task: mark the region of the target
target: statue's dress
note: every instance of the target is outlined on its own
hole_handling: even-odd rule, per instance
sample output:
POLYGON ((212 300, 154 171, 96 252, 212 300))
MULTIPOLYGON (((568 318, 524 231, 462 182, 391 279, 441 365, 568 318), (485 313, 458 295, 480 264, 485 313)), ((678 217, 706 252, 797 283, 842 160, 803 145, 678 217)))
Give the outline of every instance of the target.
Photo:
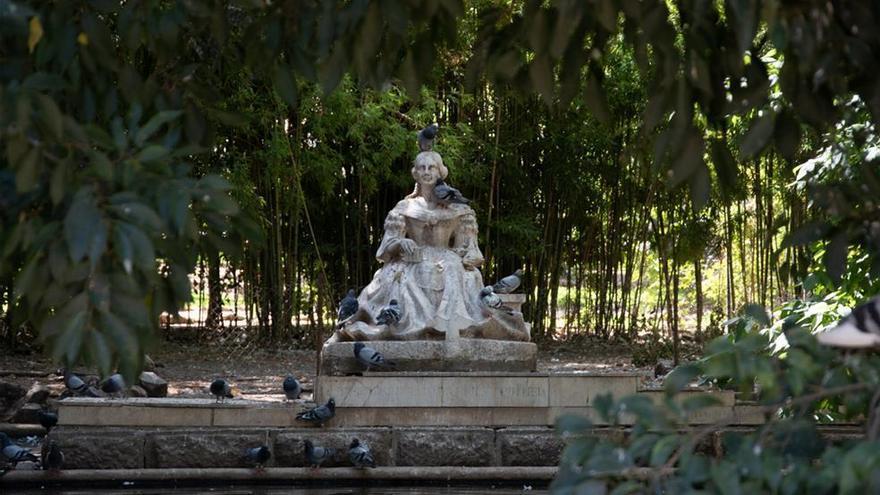
POLYGON ((484 260, 477 243, 478 228, 474 211, 467 205, 456 204, 431 206, 420 196, 403 199, 387 214, 384 227, 385 232, 375 257, 383 264, 358 298, 360 312, 337 332, 337 340, 412 340, 453 338, 457 336, 529 341, 529 331, 520 314, 487 309, 481 303, 479 293, 484 284, 479 269, 484 260), (388 326, 375 324, 375 318, 391 299, 396 299, 403 310, 399 324, 388 326), (398 245, 401 239, 412 239, 418 246, 414 252, 406 255, 398 245))

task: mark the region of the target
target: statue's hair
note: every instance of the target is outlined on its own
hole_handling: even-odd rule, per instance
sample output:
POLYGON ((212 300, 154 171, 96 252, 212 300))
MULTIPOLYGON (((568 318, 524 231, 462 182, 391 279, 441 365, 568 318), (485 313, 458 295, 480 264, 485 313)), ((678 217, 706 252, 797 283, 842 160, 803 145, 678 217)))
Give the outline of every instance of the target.
MULTIPOLYGON (((432 151, 423 151, 417 155, 413 162, 413 166, 410 173, 414 173, 416 166, 425 164, 426 163, 433 163, 437 164, 440 175, 441 178, 445 180, 448 175, 448 168, 443 163, 442 157, 439 153, 432 151)), ((414 198, 420 196, 420 184, 416 180, 414 191, 405 198, 407 199, 414 198)))

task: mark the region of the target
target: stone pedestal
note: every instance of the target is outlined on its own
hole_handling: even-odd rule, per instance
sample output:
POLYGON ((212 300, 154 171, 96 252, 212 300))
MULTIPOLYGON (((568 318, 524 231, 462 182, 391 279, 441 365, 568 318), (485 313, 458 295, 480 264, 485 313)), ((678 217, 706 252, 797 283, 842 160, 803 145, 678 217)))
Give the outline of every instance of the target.
MULTIPOLYGON (((504 372, 530 372, 536 370, 537 354, 537 347, 534 343, 483 339, 460 339, 437 341, 374 341, 366 344, 382 353, 386 359, 395 362, 395 371, 452 371, 456 372, 479 371, 504 372)), ((324 345, 321 355, 320 375, 327 376, 353 374, 365 371, 365 367, 354 358, 354 342, 329 342, 324 345)))
POLYGON ((526 300, 525 294, 497 294, 501 300, 503 305, 508 307, 512 309, 517 312, 522 312, 521 306, 526 300))

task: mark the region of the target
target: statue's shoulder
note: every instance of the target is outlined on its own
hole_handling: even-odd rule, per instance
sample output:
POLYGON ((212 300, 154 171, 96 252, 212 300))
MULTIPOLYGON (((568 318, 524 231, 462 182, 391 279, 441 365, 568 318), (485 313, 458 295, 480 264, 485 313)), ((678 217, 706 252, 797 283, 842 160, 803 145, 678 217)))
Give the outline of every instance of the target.
POLYGON ((463 204, 453 203, 455 204, 450 204, 446 207, 453 215, 457 217, 464 216, 475 216, 475 212, 469 205, 463 204))

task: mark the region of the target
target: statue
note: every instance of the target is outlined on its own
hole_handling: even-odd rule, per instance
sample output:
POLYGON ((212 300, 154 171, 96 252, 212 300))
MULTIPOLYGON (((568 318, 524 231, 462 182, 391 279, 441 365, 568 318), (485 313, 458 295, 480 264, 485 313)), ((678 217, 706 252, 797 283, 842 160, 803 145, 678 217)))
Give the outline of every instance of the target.
POLYGON ((460 337, 520 341, 530 341, 529 325, 524 322, 522 314, 507 307, 485 304, 480 296, 484 286, 480 269, 484 259, 477 242, 478 228, 474 211, 464 202, 445 202, 435 194, 435 187, 449 173, 440 155, 424 143, 423 135, 430 127, 419 135, 420 152, 415 159, 411 171, 416 182, 414 192, 404 198, 387 215, 384 226, 384 235, 376 255, 382 265, 371 281, 357 297, 358 311, 341 324, 330 341, 393 340, 453 340, 460 337), (377 318, 392 301, 399 310, 398 318, 377 318))

